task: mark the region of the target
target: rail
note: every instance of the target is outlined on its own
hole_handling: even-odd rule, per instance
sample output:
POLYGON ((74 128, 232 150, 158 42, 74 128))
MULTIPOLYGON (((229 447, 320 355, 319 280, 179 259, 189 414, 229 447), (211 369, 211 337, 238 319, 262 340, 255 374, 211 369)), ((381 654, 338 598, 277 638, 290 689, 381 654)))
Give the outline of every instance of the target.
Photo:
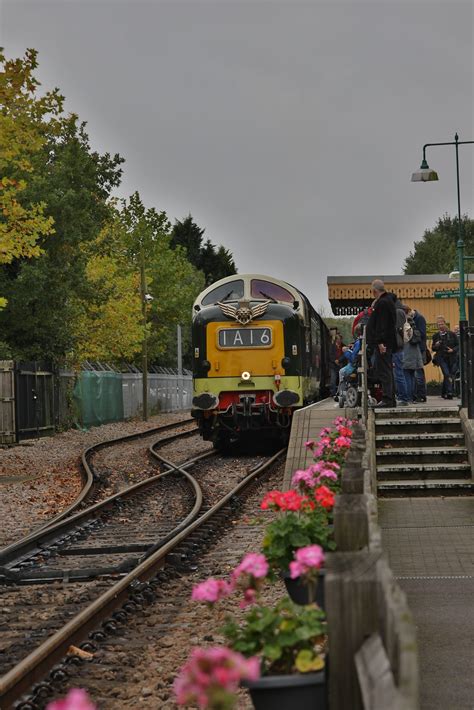
MULTIPOLYGON (((105 440, 86 449, 83 453, 81 459, 84 484, 80 494, 72 504, 28 535, 21 539, 14 542, 0 550, 0 565, 4 565, 19 557, 35 550, 40 543, 48 542, 62 535, 79 523, 96 514, 101 509, 112 503, 115 499, 126 496, 134 491, 150 484, 157 477, 152 477, 108 498, 81 511, 77 509, 84 503, 91 493, 96 477, 91 462, 91 457, 100 450, 117 444, 148 437, 195 421, 191 418, 188 419, 173 423, 151 428, 145 431, 105 440)), ((167 442, 178 437, 197 433, 197 429, 189 432, 183 432, 167 437, 167 442)), ((2 572, 0 568, 0 578, 2 572)))
MULTIPOLYGON (((201 528, 206 529, 206 523, 235 499, 238 494, 247 487, 262 473, 273 465, 287 450, 282 449, 270 458, 250 470, 245 478, 215 504, 143 561, 136 567, 45 641, 0 679, 0 705, 2 709, 7 710, 28 690, 38 681, 59 661, 64 657, 70 645, 79 643, 115 610, 120 607, 132 596, 138 594, 146 588, 146 583, 153 578, 164 565, 167 557, 176 547, 193 533, 201 528)), ((174 470, 183 472, 184 467, 171 464, 174 470)))

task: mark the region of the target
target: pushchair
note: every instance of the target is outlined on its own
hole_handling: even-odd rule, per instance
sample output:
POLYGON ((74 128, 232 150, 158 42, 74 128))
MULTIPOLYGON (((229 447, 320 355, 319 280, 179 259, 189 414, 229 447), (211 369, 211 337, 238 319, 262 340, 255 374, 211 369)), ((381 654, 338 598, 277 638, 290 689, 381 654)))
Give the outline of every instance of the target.
MULTIPOLYGON (((358 366, 355 371, 344 376, 339 386, 336 398, 340 408, 348 407, 353 408, 361 405, 362 395, 361 360, 360 354, 358 360, 358 366)), ((367 377, 368 385, 368 403, 371 407, 382 400, 382 389, 380 383, 374 374, 371 362, 371 358, 369 358, 368 363, 367 377)))

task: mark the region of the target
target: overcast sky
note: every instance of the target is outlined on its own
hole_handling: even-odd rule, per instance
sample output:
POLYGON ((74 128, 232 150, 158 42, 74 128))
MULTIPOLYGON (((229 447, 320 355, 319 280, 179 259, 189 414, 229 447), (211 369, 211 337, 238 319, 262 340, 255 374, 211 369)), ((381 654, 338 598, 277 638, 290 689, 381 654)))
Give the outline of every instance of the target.
MULTIPOLYGON (((1 43, 10 57, 22 55, 27 46, 39 49, 39 77, 46 89, 57 85, 67 98, 66 108, 86 120, 93 147, 101 151, 118 152, 127 159, 120 196, 138 190, 147 205, 166 210, 172 220, 191 213, 208 237, 232 250, 240 272, 260 272, 283 278, 305 291, 315 305, 327 305, 326 275, 401 273, 403 261, 415 240, 445 212, 456 213, 454 148, 429 148, 428 163, 439 171, 440 182, 422 185, 410 183, 411 172, 419 167, 423 142, 450 141, 457 130, 463 140, 473 140, 473 2, 410 0, 279 2, 272 0, 169 1, 151 0, 0 0, 1 43)), ((472 217, 474 145, 461 148, 461 208, 472 217)))

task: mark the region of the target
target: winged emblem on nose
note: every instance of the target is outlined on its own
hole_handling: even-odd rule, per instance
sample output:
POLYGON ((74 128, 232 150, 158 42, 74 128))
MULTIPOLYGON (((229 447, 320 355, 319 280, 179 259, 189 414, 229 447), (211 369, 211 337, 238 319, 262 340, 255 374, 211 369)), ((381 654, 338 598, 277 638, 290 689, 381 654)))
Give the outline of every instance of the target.
POLYGON ((237 307, 221 302, 217 302, 223 313, 227 316, 234 319, 243 325, 247 325, 250 321, 259 316, 263 315, 272 301, 268 300, 251 307, 249 301, 241 301, 237 307))

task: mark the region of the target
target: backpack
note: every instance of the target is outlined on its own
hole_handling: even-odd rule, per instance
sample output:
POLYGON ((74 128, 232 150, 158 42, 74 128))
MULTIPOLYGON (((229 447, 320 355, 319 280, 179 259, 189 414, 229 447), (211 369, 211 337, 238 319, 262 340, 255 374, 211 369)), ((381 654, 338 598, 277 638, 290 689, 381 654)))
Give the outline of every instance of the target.
POLYGON ((397 350, 402 350, 406 341, 407 343, 411 339, 412 331, 411 326, 408 324, 407 319, 405 312, 402 308, 396 308, 396 330, 397 350), (409 337, 408 338, 407 326, 410 331, 409 337))
POLYGON ((408 321, 406 321, 403 326, 403 339, 404 343, 407 343, 411 341, 413 336, 413 329, 411 325, 410 325, 408 321))

